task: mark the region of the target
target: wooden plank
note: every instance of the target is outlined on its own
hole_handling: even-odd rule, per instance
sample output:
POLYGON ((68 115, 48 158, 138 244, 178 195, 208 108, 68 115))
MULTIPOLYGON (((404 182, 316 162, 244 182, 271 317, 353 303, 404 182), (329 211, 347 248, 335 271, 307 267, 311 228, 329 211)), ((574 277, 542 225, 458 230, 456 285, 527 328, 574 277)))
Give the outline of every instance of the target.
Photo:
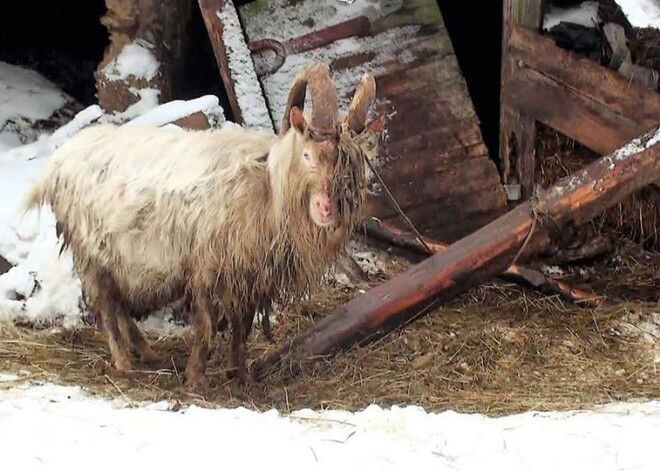
POLYGON ((609 108, 595 101, 576 94, 553 80, 530 68, 517 73, 504 90, 504 95, 507 101, 529 115, 601 154, 606 154, 634 137, 647 130, 647 128, 614 112, 609 108))
MULTIPOLYGON (((487 187, 499 192, 499 198, 488 194, 490 207, 500 206, 491 212, 491 218, 495 218, 506 203, 495 164, 487 156, 477 117, 436 0, 415 0, 393 3, 386 8, 374 7, 373 0, 356 0, 352 3, 332 2, 332 6, 322 0, 264 0, 243 5, 239 10, 249 43, 270 38, 282 44, 287 52, 281 67, 260 77, 273 117, 281 113, 284 101, 281 96, 295 65, 310 60, 321 60, 331 63, 342 110, 346 108, 360 75, 367 70, 376 74, 377 96, 375 110, 388 116, 379 144, 378 160, 382 177, 394 188, 396 197, 417 208, 413 223, 422 224, 437 217, 430 209, 440 200, 446 203, 455 219, 465 227, 475 227, 470 218, 480 204, 476 196, 465 203, 476 207, 462 206, 453 192, 463 191, 456 182, 470 180, 470 187, 477 189, 487 187), (310 35, 326 37, 331 34, 336 41, 309 51, 300 51, 287 45, 297 44, 310 35), (370 24, 369 35, 361 28, 354 36, 346 37, 346 22, 366 15, 370 24), (410 182, 415 182, 425 190, 418 193, 410 182)), ((384 193, 377 191, 368 195, 368 215, 386 214, 392 211, 392 204, 384 193)), ((445 232, 443 223, 434 227, 433 237, 444 238, 454 237, 457 228, 445 232)), ((265 57, 258 55, 254 62, 258 65, 265 57)))
POLYGON ((504 272, 521 252, 528 254, 538 251, 547 243, 549 230, 572 224, 583 224, 660 177, 660 126, 632 144, 587 166, 576 174, 568 176, 549 189, 539 193, 536 200, 523 203, 486 226, 449 246, 445 251, 432 256, 400 275, 393 278, 337 308, 318 323, 288 342, 279 350, 256 364, 255 376, 262 377, 285 357, 288 364, 283 366, 293 371, 302 363, 324 357, 352 344, 362 344, 381 337, 395 328, 419 318, 437 303, 450 299, 460 293, 504 272), (537 214, 542 214, 544 219, 536 220, 537 214))
MULTIPOLYGON (((403 178, 397 179, 392 182, 386 181, 391 191, 397 195, 397 203, 407 212, 413 207, 423 204, 428 204, 437 199, 445 199, 448 206, 452 206, 455 198, 466 193, 472 193, 485 187, 484 183, 498 176, 497 170, 493 166, 478 165, 471 159, 462 159, 455 164, 447 167, 436 173, 433 178, 428 178, 421 181, 413 179, 407 180, 403 178)), ((491 199, 490 203, 495 202, 491 199)))
MULTIPOLYGON (((509 54, 516 60, 522 61, 526 66, 558 82, 573 92, 597 102, 622 116, 640 124, 638 134, 651 128, 660 123, 660 95, 631 81, 620 74, 576 53, 559 48, 552 40, 523 27, 515 27, 512 32, 509 44, 509 54)), ((618 141, 617 145, 609 149, 608 152, 614 149, 624 141, 618 141)))
POLYGON ((226 0, 198 0, 203 19, 210 39, 216 60, 229 102, 234 120, 238 124, 243 124, 242 112, 239 106, 233 80, 230 72, 227 54, 223 38, 224 27, 220 19, 216 13, 224 8, 226 0))
MULTIPOLYGON (((502 170, 502 179, 505 185, 509 185, 513 188, 519 188, 520 194, 523 198, 529 197, 532 191, 534 179, 536 127, 535 121, 531 117, 520 112, 506 101, 506 97, 502 94, 501 100, 499 157, 502 170)), ((509 55, 508 46, 513 28, 518 25, 536 29, 540 27, 543 17, 543 0, 503 0, 503 23, 502 66, 501 82, 503 91, 511 77, 519 70, 516 61, 509 55)))

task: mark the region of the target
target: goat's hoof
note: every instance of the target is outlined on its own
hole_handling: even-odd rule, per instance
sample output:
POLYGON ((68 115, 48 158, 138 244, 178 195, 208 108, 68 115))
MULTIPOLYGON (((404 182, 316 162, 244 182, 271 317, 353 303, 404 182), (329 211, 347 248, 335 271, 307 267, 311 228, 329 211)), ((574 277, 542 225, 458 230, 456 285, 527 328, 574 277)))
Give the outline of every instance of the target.
POLYGON ((116 358, 114 361, 115 368, 118 372, 122 373, 126 373, 130 372, 133 368, 130 358, 123 356, 122 357, 116 358))

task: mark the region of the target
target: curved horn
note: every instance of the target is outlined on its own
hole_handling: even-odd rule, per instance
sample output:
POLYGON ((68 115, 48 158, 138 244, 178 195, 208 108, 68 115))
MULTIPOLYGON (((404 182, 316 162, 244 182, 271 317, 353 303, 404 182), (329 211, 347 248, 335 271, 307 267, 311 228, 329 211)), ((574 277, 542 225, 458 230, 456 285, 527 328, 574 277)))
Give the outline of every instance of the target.
POLYGON ((361 81, 354 94, 348 113, 347 118, 348 126, 355 132, 359 134, 364 128, 368 112, 375 99, 376 93, 376 85, 374 77, 370 74, 365 73, 362 77, 361 81))
POLYGON ((294 105, 303 110, 304 106, 307 86, 309 85, 312 99, 312 127, 318 131, 332 131, 338 116, 337 94, 330 75, 330 68, 325 64, 317 61, 305 67, 298 72, 290 89, 286 107, 280 129, 280 136, 290 129, 290 111, 294 105))

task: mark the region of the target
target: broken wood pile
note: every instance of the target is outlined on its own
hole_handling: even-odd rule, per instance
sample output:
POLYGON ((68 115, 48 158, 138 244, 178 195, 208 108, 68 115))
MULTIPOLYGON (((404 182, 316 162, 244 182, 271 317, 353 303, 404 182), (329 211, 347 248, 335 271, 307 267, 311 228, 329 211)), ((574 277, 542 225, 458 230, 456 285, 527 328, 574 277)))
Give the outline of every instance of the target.
POLYGON ((605 67, 582 55, 557 47, 551 39, 541 36, 538 31, 543 15, 542 1, 534 0, 505 0, 504 15, 505 21, 501 101, 502 107, 500 138, 500 155, 505 185, 519 190, 523 198, 530 197, 537 179, 535 173, 537 166, 535 153, 536 133, 536 121, 545 124, 602 155, 610 153, 628 141, 660 123, 660 95, 648 87, 612 69, 605 67))
POLYGON ((306 362, 333 353, 350 344, 368 342, 423 315, 435 303, 448 299, 506 270, 516 258, 529 256, 547 245, 558 231, 570 224, 578 225, 584 223, 632 193, 660 178, 660 125, 648 133, 632 141, 615 152, 596 161, 577 174, 565 178, 549 189, 540 191, 532 198, 484 227, 449 246, 446 250, 432 256, 411 269, 341 306, 317 324, 288 343, 281 349, 263 359, 255 365, 254 372, 257 377, 266 376, 274 366, 284 363, 292 372, 306 362))

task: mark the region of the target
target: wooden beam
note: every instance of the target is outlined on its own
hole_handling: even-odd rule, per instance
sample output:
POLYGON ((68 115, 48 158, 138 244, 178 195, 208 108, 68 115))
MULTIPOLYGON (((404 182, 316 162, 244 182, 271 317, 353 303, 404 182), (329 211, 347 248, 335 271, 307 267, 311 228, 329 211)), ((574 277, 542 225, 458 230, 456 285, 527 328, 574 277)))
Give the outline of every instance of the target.
POLYGON ((225 8, 226 0, 198 0, 200 9, 211 43, 231 109, 234 120, 237 124, 242 125, 243 123, 242 113, 239 105, 230 71, 226 48, 223 37, 224 29, 222 22, 217 14, 225 8))
MULTIPOLYGON (((557 82, 568 91, 573 93, 567 99, 572 100, 574 94, 594 102, 608 110, 608 114, 615 114, 634 124, 630 130, 633 136, 642 134, 660 123, 660 95, 642 86, 632 82, 622 75, 574 52, 568 51, 556 46, 552 40, 523 27, 514 27, 510 36, 509 47, 509 54, 514 60, 552 80, 557 82)), ((597 148, 592 147, 588 142, 579 141, 594 150, 603 154, 611 152, 631 138, 630 132, 625 132, 619 137, 614 136, 607 140, 608 145, 602 144, 597 148)), ((507 99, 517 92, 518 81, 511 87, 507 99)), ((617 133, 617 129, 612 129, 613 133, 617 133)))
POLYGON ((648 129, 638 123, 616 113, 606 106, 582 95, 577 94, 559 83, 532 69, 518 71, 502 93, 509 104, 529 116, 544 123, 571 138, 604 155, 648 129))
MULTIPOLYGON (((560 296, 569 301, 589 307, 597 307, 603 304, 604 297, 596 295, 592 292, 575 288, 545 275, 541 272, 528 267, 513 264, 499 277, 515 283, 532 287, 544 293, 560 296)), ((371 237, 385 241, 403 248, 407 248, 421 254, 431 255, 443 252, 449 248, 447 244, 424 238, 425 246, 418 240, 414 234, 401 231, 377 220, 370 218, 363 221, 361 229, 371 237)))
POLYGON ((660 177, 660 126, 612 154, 601 158, 546 190, 540 190, 537 195, 479 230, 449 246, 445 251, 432 256, 407 271, 341 306, 321 321, 286 344, 282 349, 262 359, 255 365, 254 374, 258 378, 268 374, 272 366, 285 362, 291 371, 296 371, 295 366, 313 359, 331 354, 350 344, 367 342, 385 334, 394 328, 415 320, 437 302, 446 300, 506 270, 517 255, 531 254, 547 245, 551 232, 567 225, 584 223, 660 177))
MULTIPOLYGON (((536 124, 533 118, 521 112, 507 102, 503 95, 501 99, 499 156, 503 182, 511 199, 518 199, 509 192, 519 187, 520 197, 525 198, 530 196, 534 181, 535 158, 536 124)), ((504 0, 503 5, 502 71, 501 76, 502 91, 504 90, 511 78, 516 73, 518 66, 515 60, 509 56, 508 45, 514 27, 521 26, 537 29, 541 26, 543 15, 543 0, 504 0)))

